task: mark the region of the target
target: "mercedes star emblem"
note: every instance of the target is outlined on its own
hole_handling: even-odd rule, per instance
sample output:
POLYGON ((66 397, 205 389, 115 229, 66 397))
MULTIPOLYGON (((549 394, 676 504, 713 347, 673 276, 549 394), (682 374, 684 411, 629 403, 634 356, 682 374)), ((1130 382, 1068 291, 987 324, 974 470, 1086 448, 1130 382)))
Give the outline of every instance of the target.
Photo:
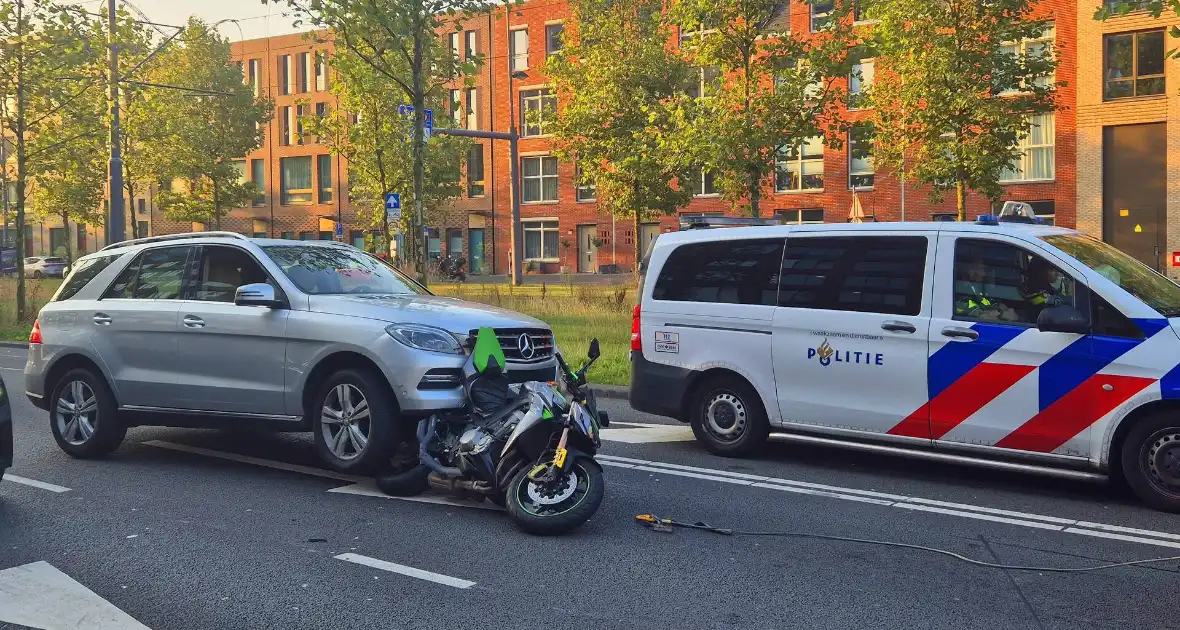
POLYGON ((518 338, 518 348, 520 355, 523 359, 532 359, 535 353, 534 343, 528 333, 522 333, 518 338))

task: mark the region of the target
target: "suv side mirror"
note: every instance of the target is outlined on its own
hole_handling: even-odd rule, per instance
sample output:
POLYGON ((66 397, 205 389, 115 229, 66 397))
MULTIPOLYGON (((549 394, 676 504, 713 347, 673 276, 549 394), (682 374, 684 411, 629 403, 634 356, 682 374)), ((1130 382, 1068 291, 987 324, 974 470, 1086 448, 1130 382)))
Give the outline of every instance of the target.
POLYGON ((1043 308, 1037 319, 1037 326, 1040 331, 1082 334, 1090 334, 1090 324, 1089 319, 1073 306, 1067 305, 1059 305, 1043 308))
POLYGON ((235 292, 234 304, 240 306, 254 306, 272 308, 284 307, 285 303, 277 297, 274 287, 266 283, 254 283, 238 287, 235 292))
POLYGON ((595 360, 600 357, 600 347, 597 338, 595 338, 591 341, 587 357, 592 360, 595 360))

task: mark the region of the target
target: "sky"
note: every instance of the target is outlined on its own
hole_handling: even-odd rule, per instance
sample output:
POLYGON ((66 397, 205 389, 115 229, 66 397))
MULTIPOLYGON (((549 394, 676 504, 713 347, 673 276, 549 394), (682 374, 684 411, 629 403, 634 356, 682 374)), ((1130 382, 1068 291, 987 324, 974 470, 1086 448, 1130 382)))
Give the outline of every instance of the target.
MULTIPOLYGON (((231 17, 239 22, 222 24, 218 30, 232 42, 242 39, 252 39, 297 32, 292 25, 292 19, 283 17, 282 8, 285 4, 263 3, 259 0, 116 0, 119 6, 130 5, 136 7, 152 21, 164 24, 183 25, 190 15, 195 15, 211 23, 231 17)), ((107 0, 59 0, 63 4, 79 5, 89 11, 106 11, 107 0)))

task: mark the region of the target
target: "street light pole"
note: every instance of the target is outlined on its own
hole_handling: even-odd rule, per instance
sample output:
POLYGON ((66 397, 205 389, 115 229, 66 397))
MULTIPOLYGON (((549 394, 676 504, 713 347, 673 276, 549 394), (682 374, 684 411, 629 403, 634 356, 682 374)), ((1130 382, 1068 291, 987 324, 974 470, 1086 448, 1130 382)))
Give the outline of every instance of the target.
POLYGON ((509 167, 510 181, 511 229, 510 246, 511 250, 510 277, 512 285, 519 287, 522 283, 522 259, 523 233, 520 212, 518 140, 514 101, 513 84, 516 74, 513 70, 514 58, 517 53, 512 46, 512 34, 510 22, 511 7, 506 7, 505 21, 506 29, 508 84, 508 97, 510 108, 510 116, 508 137, 510 144, 510 163, 509 167))
POLYGON ((116 23, 116 0, 108 0, 109 89, 110 111, 111 116, 110 133, 109 189, 110 205, 108 223, 108 244, 124 241, 123 160, 121 156, 121 141, 118 63, 118 50, 115 33, 116 23))

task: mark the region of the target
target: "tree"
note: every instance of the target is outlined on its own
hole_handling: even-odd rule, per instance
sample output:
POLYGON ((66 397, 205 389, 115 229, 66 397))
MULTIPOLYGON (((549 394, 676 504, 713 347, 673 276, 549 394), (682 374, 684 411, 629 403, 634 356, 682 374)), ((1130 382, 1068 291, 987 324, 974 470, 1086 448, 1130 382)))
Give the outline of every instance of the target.
POLYGON ((183 192, 166 191, 160 195, 160 202, 166 214, 175 220, 211 223, 220 230, 221 219, 233 208, 245 206, 257 193, 252 184, 246 184, 241 158, 262 145, 265 122, 270 120, 273 108, 270 101, 255 97, 251 87, 243 83, 241 69, 230 61, 230 44, 203 21, 191 17, 178 44, 162 53, 157 68, 149 75, 155 83, 191 88, 200 92, 159 88, 150 98, 159 100, 159 108, 170 113, 160 149, 171 155, 168 175, 187 182, 183 192))
MULTIPOLYGON (((415 227, 411 232, 417 239, 425 227, 426 144, 424 140, 424 111, 432 96, 439 98, 447 85, 477 72, 476 64, 461 61, 443 45, 438 33, 453 24, 456 17, 483 10, 491 4, 483 0, 264 0, 264 2, 285 4, 298 18, 297 26, 305 21, 317 28, 330 29, 338 48, 345 49, 398 89, 402 98, 390 97, 393 104, 404 99, 414 108, 412 130, 414 139, 409 145, 413 167, 412 197, 415 208, 415 227)), ((419 279, 424 282, 426 277, 427 243, 423 238, 420 247, 415 247, 421 262, 419 279)))
MULTIPOLYGON (((23 268, 26 203, 32 190, 31 182, 48 168, 48 157, 56 151, 68 150, 67 145, 75 139, 71 133, 60 135, 47 132, 57 126, 60 119, 80 105, 80 98, 92 91, 102 89, 101 77, 82 77, 90 59, 101 52, 90 48, 88 32, 93 32, 94 24, 49 0, 0 0, 0 130, 15 146, 14 192, 9 202, 16 205, 17 317, 22 320, 28 316, 23 268)), ((4 169, 7 182, 9 168, 5 163, 4 169)))
POLYGON ((833 7, 825 26, 816 33, 799 34, 778 25, 788 18, 791 3, 786 0, 673 0, 670 13, 681 29, 681 51, 687 61, 699 70, 690 89, 688 133, 681 135, 683 152, 702 168, 713 173, 722 196, 736 206, 744 201, 751 216, 759 216, 762 195, 781 155, 800 148, 809 138, 824 135, 832 146, 838 147, 846 125, 840 114, 845 92, 842 86, 851 68, 850 48, 855 39, 850 20, 845 19, 849 3, 833 7))
MULTIPOLYGON (((371 244, 379 251, 389 252, 392 232, 396 229, 409 234, 412 230, 410 216, 403 215, 400 226, 391 226, 384 209, 384 195, 388 192, 402 192, 403 205, 414 203, 412 190, 413 172, 412 152, 403 150, 386 151, 390 148, 407 147, 413 135, 411 118, 397 114, 397 104, 390 102, 390 94, 398 93, 398 87, 349 50, 341 49, 329 61, 337 79, 329 88, 337 98, 338 109, 321 115, 310 114, 302 121, 306 132, 317 137, 332 153, 348 160, 350 200, 356 208, 362 225, 380 229, 383 242, 371 244)), ((470 143, 461 137, 435 136, 430 139, 424 152, 424 212, 428 220, 445 200, 461 193, 460 172, 462 158, 470 143)), ((439 111, 446 109, 440 94, 429 94, 427 107, 439 111)))
POLYGON ((930 187, 933 200, 953 188, 960 220, 966 220, 967 191, 976 190, 994 200, 1001 196, 1000 175, 1022 154, 1016 143, 1029 133, 1029 117, 1055 108, 1053 72, 1057 63, 1051 49, 1025 50, 1011 44, 1041 36, 1047 24, 1031 18, 1031 0, 944 0, 936 3, 922 0, 889 0, 869 5, 868 15, 879 22, 874 26, 877 74, 869 99, 874 108, 876 161, 894 167, 908 166, 900 175, 930 187))
POLYGON ((692 191, 676 183, 687 179, 688 170, 673 147, 673 139, 683 131, 683 117, 679 115, 677 97, 692 71, 667 45, 674 31, 661 10, 661 0, 635 0, 626 4, 609 0, 573 0, 564 33, 566 40, 562 53, 549 57, 544 70, 556 86, 560 105, 553 128, 555 153, 565 161, 577 163, 583 183, 595 185, 599 209, 634 221, 634 238, 638 245, 641 222, 654 215, 673 213, 691 200, 692 191))

